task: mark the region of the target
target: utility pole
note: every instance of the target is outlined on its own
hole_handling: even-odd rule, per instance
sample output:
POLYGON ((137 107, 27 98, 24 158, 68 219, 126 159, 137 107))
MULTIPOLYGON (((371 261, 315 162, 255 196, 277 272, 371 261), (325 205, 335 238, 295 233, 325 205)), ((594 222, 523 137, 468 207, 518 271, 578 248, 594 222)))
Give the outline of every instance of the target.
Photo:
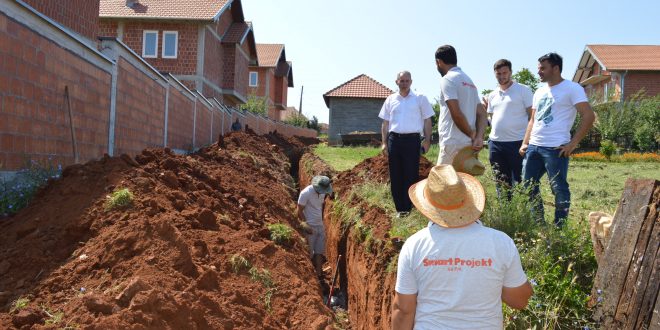
POLYGON ((299 107, 299 114, 302 114, 302 104, 303 94, 304 86, 301 86, 301 91, 299 107))

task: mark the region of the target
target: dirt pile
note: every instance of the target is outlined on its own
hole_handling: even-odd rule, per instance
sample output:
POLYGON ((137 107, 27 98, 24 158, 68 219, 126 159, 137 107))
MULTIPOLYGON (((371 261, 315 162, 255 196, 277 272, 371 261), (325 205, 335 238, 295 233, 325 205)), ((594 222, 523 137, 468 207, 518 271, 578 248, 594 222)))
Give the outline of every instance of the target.
MULTIPOLYGON (((357 165, 352 170, 341 172, 338 176, 338 183, 347 187, 367 181, 371 181, 384 183, 389 182, 389 169, 387 157, 381 154, 374 157, 366 159, 357 165)), ((419 175, 420 179, 427 177, 433 164, 424 157, 420 157, 420 164, 419 175)))
POLYGON ((66 168, 62 179, 48 184, 29 207, 10 219, 0 222, 0 328, 34 329, 73 326, 89 329, 322 329, 332 324, 331 314, 323 305, 320 290, 299 231, 284 247, 273 243, 267 225, 277 223, 294 225, 295 188, 287 155, 300 155, 310 141, 286 138, 276 133, 263 137, 237 131, 224 137, 218 143, 189 156, 176 155, 166 149, 149 149, 135 157, 107 158, 66 168), (134 195, 132 206, 124 209, 107 209, 107 195, 120 188, 128 188, 134 195), (10 312, 14 301, 25 302, 10 312))

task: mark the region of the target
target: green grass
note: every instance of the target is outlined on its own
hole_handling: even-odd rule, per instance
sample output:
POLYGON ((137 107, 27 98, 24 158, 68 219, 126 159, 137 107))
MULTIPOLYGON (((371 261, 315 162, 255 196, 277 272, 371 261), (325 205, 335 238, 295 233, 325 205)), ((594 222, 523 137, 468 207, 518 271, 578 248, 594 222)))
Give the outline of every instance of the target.
POLYGON ((230 263, 232 270, 234 273, 238 273, 242 271, 242 270, 246 270, 251 268, 251 265, 249 261, 244 257, 239 254, 235 254, 230 257, 230 263))
POLYGON ((289 226, 285 224, 277 223, 279 224, 270 224, 266 226, 270 232, 270 236, 271 240, 280 245, 287 244, 291 241, 294 230, 289 226))
POLYGON ((352 146, 350 147, 330 147, 324 144, 320 144, 314 147, 314 152, 337 171, 342 171, 350 169, 363 160, 375 156, 380 152, 380 148, 352 146))
POLYGON ((108 198, 105 205, 106 210, 120 209, 129 207, 132 205, 134 197, 133 193, 127 188, 121 189, 116 189, 108 198))

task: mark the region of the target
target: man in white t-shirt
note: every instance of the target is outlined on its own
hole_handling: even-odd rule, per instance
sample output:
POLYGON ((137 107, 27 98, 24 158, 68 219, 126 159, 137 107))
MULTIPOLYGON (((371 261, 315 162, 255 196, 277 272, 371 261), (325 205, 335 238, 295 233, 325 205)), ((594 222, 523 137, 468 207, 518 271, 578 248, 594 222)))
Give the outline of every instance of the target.
POLYGON ((530 117, 533 94, 529 87, 518 83, 512 80, 512 63, 506 59, 501 59, 494 63, 495 76, 498 82, 498 88, 487 95, 484 99, 488 114, 491 116, 491 131, 489 137, 489 160, 495 174, 497 192, 500 197, 503 186, 507 191, 506 197, 511 200, 511 194, 509 190, 515 184, 521 182, 522 163, 523 159, 519 152, 530 117))
POLYGON ((392 329, 503 329, 502 301, 516 310, 525 308, 533 291, 522 268, 519 255, 512 239, 502 232, 483 226, 478 219, 483 211, 485 203, 484 189, 476 178, 468 174, 456 172, 451 165, 438 165, 433 167, 427 179, 421 181, 410 188, 409 194, 416 208, 433 223, 408 238, 400 251, 392 315, 392 329))
POLYGON ((442 76, 440 84, 440 110, 438 122, 439 145, 440 149, 437 164, 451 164, 456 153, 466 146, 472 146, 475 151, 481 150, 483 146, 483 137, 487 121, 487 114, 479 99, 479 92, 473 82, 457 65, 457 54, 452 45, 443 45, 438 48, 435 55, 437 69, 442 76))
POLYGON ((569 212, 571 196, 567 179, 569 157, 579 143, 592 127, 595 117, 582 86, 572 81, 563 79, 561 75, 563 60, 561 56, 555 53, 549 53, 538 58, 538 73, 541 81, 548 83, 536 91, 533 98, 532 113, 520 151, 524 155, 523 168, 523 181, 533 184, 532 197, 536 199, 535 210, 539 219, 543 220, 543 204, 539 194, 538 184, 543 174, 547 173, 552 191, 555 196, 555 209, 554 224, 560 227, 564 224, 569 212), (570 131, 576 116, 576 112, 580 114, 581 120, 575 134, 571 138, 570 131))
POLYGON ((326 238, 323 220, 323 208, 326 195, 332 193, 331 180, 326 176, 316 176, 312 178, 312 183, 301 191, 298 199, 297 206, 298 212, 297 212, 301 227, 306 232, 312 263, 319 278, 322 274, 322 266, 324 261, 325 243, 326 238))
POLYGON ((381 127, 382 151, 388 158, 391 192, 398 217, 407 215, 413 207, 407 193, 408 188, 414 183, 418 181, 420 154, 429 151, 432 125, 431 118, 434 114, 432 107, 424 95, 414 93, 411 89, 412 79, 409 71, 398 72, 396 81, 399 91, 387 97, 378 116, 383 120, 381 127))

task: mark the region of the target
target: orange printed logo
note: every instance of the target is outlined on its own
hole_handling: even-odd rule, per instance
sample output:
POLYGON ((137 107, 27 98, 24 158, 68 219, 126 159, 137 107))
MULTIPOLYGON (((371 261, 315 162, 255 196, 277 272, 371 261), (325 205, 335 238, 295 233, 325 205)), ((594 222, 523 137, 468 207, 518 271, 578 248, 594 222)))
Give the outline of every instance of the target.
POLYGON ((481 267, 492 267, 492 263, 493 263, 491 258, 485 259, 487 258, 475 259, 476 258, 468 259, 463 259, 459 257, 453 257, 455 258, 439 259, 433 259, 423 258, 423 267, 438 266, 455 266, 472 268, 481 267))

